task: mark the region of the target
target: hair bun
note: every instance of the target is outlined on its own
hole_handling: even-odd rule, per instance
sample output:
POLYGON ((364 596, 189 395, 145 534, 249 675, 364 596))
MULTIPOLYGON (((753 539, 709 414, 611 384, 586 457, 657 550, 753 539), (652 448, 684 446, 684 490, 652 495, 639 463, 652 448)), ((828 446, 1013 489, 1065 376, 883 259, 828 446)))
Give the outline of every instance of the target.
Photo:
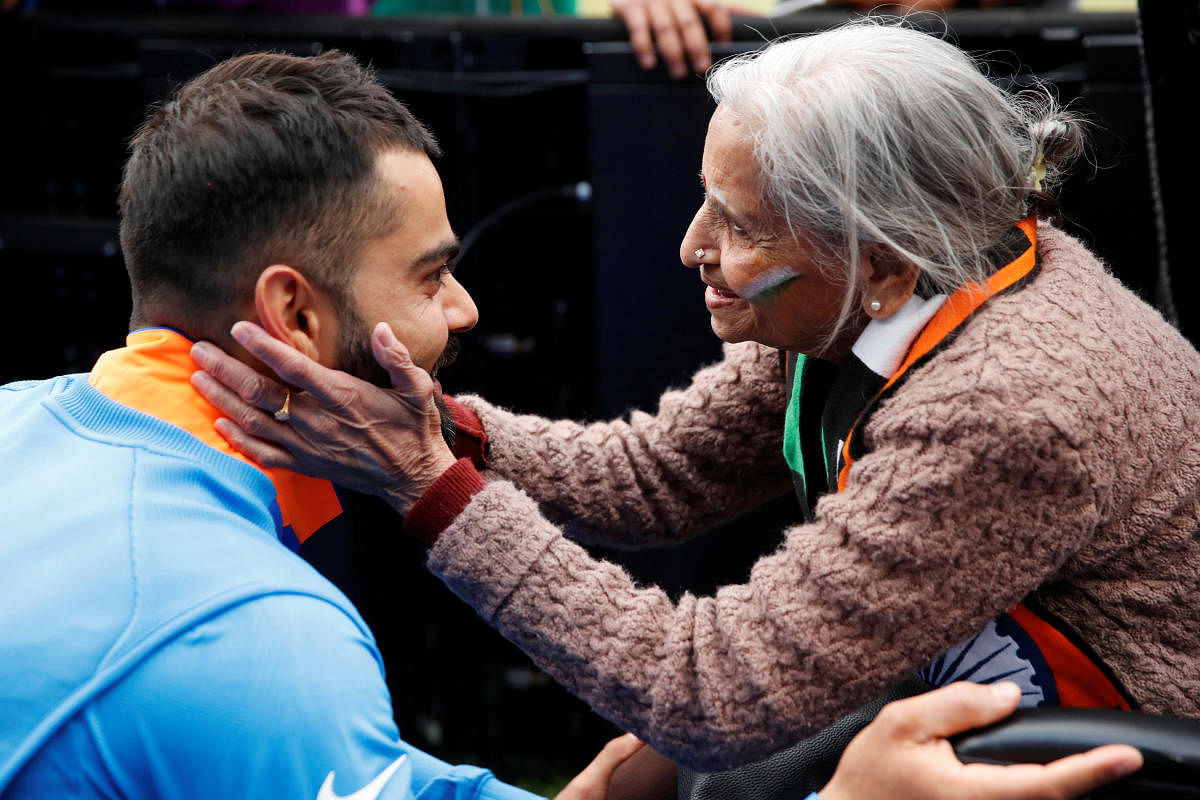
POLYGON ((1035 156, 1040 153, 1048 174, 1060 173, 1069 167, 1071 163, 1083 153, 1085 144, 1083 125, 1076 115, 1060 110, 1055 110, 1031 123, 1029 130, 1035 156))

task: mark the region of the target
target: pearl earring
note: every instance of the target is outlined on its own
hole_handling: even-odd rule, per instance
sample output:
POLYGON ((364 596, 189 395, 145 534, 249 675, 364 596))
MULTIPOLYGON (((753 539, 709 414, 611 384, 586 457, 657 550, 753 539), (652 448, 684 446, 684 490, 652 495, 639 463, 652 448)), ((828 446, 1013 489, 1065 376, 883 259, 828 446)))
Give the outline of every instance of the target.
POLYGON ((869 304, 869 310, 872 312, 877 312, 881 310, 881 303, 878 301, 871 301, 869 304))

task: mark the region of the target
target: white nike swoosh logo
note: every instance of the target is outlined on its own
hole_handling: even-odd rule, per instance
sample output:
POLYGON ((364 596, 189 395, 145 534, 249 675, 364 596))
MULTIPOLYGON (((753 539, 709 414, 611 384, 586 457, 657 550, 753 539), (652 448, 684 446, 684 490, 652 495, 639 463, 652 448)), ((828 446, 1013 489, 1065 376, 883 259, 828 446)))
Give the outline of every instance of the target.
POLYGON ((333 786, 336 771, 331 771, 326 777, 319 790, 316 800, 376 800, 385 786, 401 766, 406 766, 407 754, 400 756, 364 787, 353 793, 344 797, 335 793, 333 786))

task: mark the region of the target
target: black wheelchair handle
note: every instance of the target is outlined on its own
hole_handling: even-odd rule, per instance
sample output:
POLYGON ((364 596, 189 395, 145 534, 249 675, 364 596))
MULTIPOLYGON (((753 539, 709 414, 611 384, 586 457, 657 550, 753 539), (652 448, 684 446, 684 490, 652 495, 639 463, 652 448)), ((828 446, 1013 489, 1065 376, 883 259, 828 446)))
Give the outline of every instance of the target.
POLYGON ((950 738, 956 753, 962 761, 1004 764, 1019 763, 1045 763, 1106 744, 1120 743, 1134 746, 1144 755, 1144 767, 1133 775, 1091 796, 1109 798, 1200 798, 1200 721, 1117 710, 1062 708, 1020 710, 1001 722, 950 738))

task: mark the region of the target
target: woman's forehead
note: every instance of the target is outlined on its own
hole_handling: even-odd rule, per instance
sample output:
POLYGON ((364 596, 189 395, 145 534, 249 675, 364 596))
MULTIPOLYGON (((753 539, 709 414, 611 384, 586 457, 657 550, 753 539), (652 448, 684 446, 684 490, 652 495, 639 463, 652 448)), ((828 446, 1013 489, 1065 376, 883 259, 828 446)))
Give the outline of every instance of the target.
POLYGON ((753 141, 745 124, 732 115, 723 115, 719 107, 711 122, 704 152, 701 176, 708 202, 726 212, 728 216, 750 222, 761 216, 762 174, 753 151, 753 141))

